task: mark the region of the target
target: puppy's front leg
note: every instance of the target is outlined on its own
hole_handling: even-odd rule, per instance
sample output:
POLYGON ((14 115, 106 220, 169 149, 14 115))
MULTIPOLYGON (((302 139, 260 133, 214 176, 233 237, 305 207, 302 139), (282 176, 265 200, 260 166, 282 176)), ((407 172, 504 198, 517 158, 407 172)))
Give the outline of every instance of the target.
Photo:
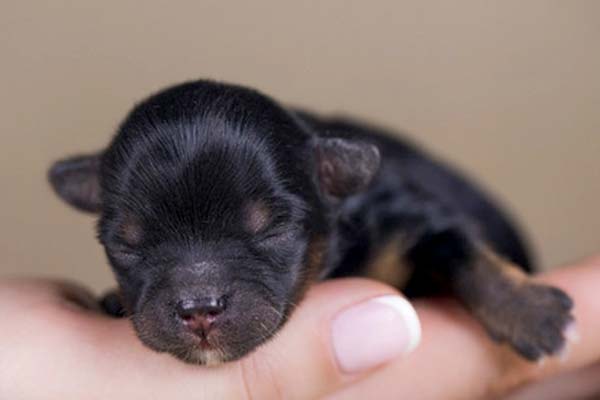
POLYGON ((118 289, 113 289, 108 292, 101 298, 99 303, 102 310, 107 314, 113 317, 118 318, 124 317, 126 314, 118 289))
POLYGON ((530 360, 537 360, 544 356, 557 354, 565 347, 567 329, 573 320, 571 313, 572 302, 568 295, 558 288, 536 283, 528 276, 514 265, 494 253, 489 247, 472 239, 458 229, 451 228, 445 231, 425 234, 407 255, 417 270, 425 271, 448 288, 482 324, 495 340, 508 343, 521 355, 530 360))

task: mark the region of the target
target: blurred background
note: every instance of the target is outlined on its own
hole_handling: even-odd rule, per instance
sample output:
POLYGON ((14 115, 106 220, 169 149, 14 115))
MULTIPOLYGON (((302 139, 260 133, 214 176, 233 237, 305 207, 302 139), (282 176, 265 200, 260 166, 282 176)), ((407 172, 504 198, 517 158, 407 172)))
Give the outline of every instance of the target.
POLYGON ((67 208, 54 197, 45 181, 46 169, 53 160, 74 153, 99 149, 106 144, 120 121, 137 100, 166 85, 190 79, 211 78, 254 86, 282 101, 323 112, 344 112, 402 131, 431 150, 469 172, 511 209, 528 233, 543 266, 550 267, 600 251, 600 18, 600 1, 457 1, 264 1, 230 2, 216 1, 163 2, 115 1, 89 2, 56 0, 51 2, 2 0, 0 7, 0 189, 0 275, 68 276, 101 291, 114 283, 94 232, 94 219, 67 208))

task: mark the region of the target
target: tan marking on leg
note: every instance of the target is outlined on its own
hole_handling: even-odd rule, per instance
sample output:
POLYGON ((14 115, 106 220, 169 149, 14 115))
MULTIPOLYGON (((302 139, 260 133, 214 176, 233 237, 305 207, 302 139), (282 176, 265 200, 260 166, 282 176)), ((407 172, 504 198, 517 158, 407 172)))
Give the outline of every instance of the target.
POLYGON ((530 280, 530 276, 518 266, 500 256, 492 250, 486 247, 479 250, 480 257, 490 265, 494 267, 505 277, 516 284, 523 284, 530 280))
POLYGON ((403 262, 401 255, 401 236, 398 235, 391 238, 375 255, 366 267, 366 276, 373 279, 381 281, 400 289, 404 288, 412 273, 412 267, 407 263, 403 262))
POLYGON ((571 313, 572 303, 567 294, 556 288, 537 283, 523 271, 507 260, 487 249, 479 249, 470 268, 455 282, 458 296, 482 323, 495 340, 509 344, 524 357, 530 360, 537 360, 546 356, 557 355, 567 343, 566 331, 573 320, 571 313))

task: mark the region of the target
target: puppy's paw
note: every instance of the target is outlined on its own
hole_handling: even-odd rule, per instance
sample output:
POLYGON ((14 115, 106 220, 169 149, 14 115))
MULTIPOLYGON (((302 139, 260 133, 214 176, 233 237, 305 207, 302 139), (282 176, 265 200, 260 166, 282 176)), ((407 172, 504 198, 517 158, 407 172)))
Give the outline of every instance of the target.
POLYGON ((575 323, 571 311, 573 303, 569 296, 558 288, 528 282, 520 285, 513 290, 510 297, 502 304, 493 325, 488 327, 493 337, 500 341, 509 343, 520 355, 529 360, 536 361, 545 356, 559 355, 565 351, 569 340, 573 339, 575 323))
POLYGON ((102 310, 107 314, 113 317, 118 318, 124 317, 126 314, 120 298, 120 296, 117 290, 112 290, 107 293, 101 298, 100 302, 100 306, 102 310))

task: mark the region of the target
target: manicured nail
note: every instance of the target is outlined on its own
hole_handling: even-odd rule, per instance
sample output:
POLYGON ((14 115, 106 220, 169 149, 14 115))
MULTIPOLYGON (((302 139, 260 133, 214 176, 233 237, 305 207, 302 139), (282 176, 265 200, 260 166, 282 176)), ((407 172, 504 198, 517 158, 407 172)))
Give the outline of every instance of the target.
POLYGON ((369 369, 398 357, 409 353, 414 350, 420 341, 421 335, 420 323, 415 310, 407 300, 397 295, 387 295, 374 298, 341 311, 334 319, 332 325, 332 342, 336 358, 341 370, 348 373, 354 373, 369 369))

